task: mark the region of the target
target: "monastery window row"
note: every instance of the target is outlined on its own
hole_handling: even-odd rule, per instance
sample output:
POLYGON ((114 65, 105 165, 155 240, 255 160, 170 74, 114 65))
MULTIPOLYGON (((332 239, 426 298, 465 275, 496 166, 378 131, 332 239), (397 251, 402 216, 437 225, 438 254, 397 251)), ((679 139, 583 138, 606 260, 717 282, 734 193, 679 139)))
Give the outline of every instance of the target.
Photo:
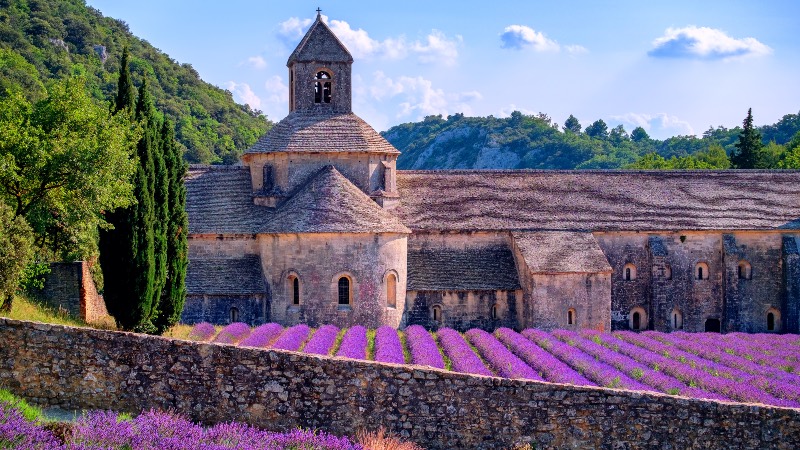
MULTIPOLYGON (((737 278, 743 280, 750 280, 752 277, 752 268, 749 262, 745 260, 740 260, 737 266, 737 278)), ((693 277, 695 280, 702 281, 709 279, 710 273, 708 264, 704 262, 698 262, 695 266, 693 277)), ((626 263, 623 267, 622 276, 624 281, 634 281, 637 277, 637 269, 635 265, 631 263, 626 263)), ((667 280, 672 280, 672 271, 670 265, 666 265, 658 271, 660 276, 667 280)))
MULTIPOLYGON (((337 299, 337 304, 341 306, 352 305, 352 280, 348 275, 343 275, 338 278, 336 287, 337 299)), ((387 273, 385 280, 387 293, 386 304, 386 308, 396 308, 397 304, 397 287, 398 281, 396 273, 392 272, 387 273)), ((293 306, 299 306, 301 303, 301 288, 299 276, 292 272, 287 279, 289 297, 293 306)))
MULTIPOLYGON (((434 322, 438 324, 443 324, 443 312, 442 305, 436 304, 430 307, 430 319, 434 322)), ((491 320, 500 320, 501 316, 499 306, 496 302, 491 307, 490 312, 490 316, 491 320)))

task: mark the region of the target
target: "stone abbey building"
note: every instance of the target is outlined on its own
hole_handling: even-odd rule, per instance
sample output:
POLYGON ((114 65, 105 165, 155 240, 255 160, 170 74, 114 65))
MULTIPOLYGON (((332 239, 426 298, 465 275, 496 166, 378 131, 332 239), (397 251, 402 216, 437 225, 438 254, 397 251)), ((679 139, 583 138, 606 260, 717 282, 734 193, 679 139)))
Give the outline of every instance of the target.
POLYGON ((400 152, 351 111, 351 55, 318 16, 289 59, 289 114, 242 156, 240 166, 192 166, 187 182, 190 231, 185 322, 297 323, 404 327, 411 324, 462 329, 474 327, 632 329, 707 331, 800 332, 800 172, 783 171, 398 171, 395 165, 400 152))

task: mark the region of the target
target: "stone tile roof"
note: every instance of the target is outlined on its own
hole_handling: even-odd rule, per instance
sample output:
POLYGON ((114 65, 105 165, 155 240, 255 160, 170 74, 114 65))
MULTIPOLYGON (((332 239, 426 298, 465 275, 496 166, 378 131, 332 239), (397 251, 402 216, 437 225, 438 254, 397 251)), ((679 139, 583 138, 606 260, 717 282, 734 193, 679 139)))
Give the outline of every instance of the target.
POLYGON ((594 236, 587 232, 539 231, 537 232, 512 232, 513 239, 531 273, 590 273, 611 272, 611 267, 594 236))
POLYGON ((513 255, 509 248, 505 246, 458 249, 427 248, 419 249, 409 248, 407 264, 407 290, 420 291, 517 290, 520 286, 513 255))
POLYGON ((351 112, 346 113, 323 110, 317 111, 313 110, 296 110, 290 113, 254 144, 246 153, 287 152, 359 152, 399 154, 400 152, 363 120, 351 112))
POLYGON ((252 188, 249 169, 243 166, 209 166, 191 165, 186 180, 187 196, 186 205, 189 221, 189 234, 201 233, 224 234, 253 233, 257 224, 269 213, 268 208, 253 205, 252 188))
POLYGON ((308 62, 312 61, 327 62, 353 62, 353 58, 347 49, 318 15, 316 19, 289 58, 287 62, 287 67, 294 62, 308 62))
POLYGON ((187 294, 230 295, 266 294, 266 288, 260 258, 254 254, 240 258, 234 259, 214 259, 190 258, 187 269, 186 280, 187 294))
POLYGON ((393 211, 411 230, 581 230, 606 231, 782 229, 800 229, 800 172, 793 171, 482 171, 398 171, 397 182, 401 197, 399 207, 393 211))
POLYGON ((370 233, 411 233, 395 216, 379 206, 368 196, 331 166, 323 168, 303 185, 289 195, 287 200, 275 209, 254 205, 249 169, 242 166, 191 166, 186 182, 187 192, 187 212, 189 216, 189 233, 195 234, 310 233, 333 232, 370 233))
POLYGON ((332 166, 327 166, 322 169, 305 184, 292 194, 288 200, 281 204, 263 225, 257 230, 261 233, 312 233, 335 232, 364 233, 410 233, 409 229, 402 224, 397 218, 379 206, 372 199, 353 184, 332 166))

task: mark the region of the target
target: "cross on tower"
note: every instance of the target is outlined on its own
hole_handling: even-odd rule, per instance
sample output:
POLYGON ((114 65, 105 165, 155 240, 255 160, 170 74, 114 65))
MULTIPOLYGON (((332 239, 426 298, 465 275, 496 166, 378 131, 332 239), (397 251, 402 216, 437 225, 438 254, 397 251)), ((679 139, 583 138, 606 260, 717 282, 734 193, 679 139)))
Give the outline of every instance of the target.
POLYGON ((321 9, 318 7, 316 10, 317 14, 318 12, 318 18, 321 14, 321 9))

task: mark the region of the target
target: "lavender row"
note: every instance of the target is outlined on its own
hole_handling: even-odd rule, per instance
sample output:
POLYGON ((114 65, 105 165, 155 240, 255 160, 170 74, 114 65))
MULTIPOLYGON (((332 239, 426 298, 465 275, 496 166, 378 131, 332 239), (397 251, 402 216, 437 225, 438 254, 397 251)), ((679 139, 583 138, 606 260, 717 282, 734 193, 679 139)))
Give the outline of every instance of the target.
POLYGON ((449 328, 442 328, 437 331, 438 341, 447 357, 451 360, 453 370, 458 372, 489 376, 493 375, 459 332, 449 328))
POLYGON ((780 399, 763 391, 753 384, 738 381, 714 374, 724 372, 726 368, 680 350, 674 347, 670 348, 661 342, 646 336, 627 331, 614 332, 614 337, 649 351, 635 355, 629 352, 633 351, 630 347, 618 345, 618 350, 640 362, 656 367, 688 384, 693 385, 710 392, 719 394, 737 401, 768 404, 779 406, 796 407, 797 403, 789 400, 780 399), (696 367, 704 367, 705 370, 696 367))
POLYGON ((405 329, 406 342, 412 356, 412 364, 425 365, 441 369, 445 369, 445 364, 437 345, 430 333, 425 329, 418 325, 411 325, 405 329))
POLYGON ((497 375, 508 378, 522 378, 543 381, 543 378, 534 370, 523 361, 506 348, 498 339, 484 330, 476 329, 471 329, 465 333, 465 336, 470 343, 477 348, 484 360, 488 362, 497 375))
POLYGON ((587 378, 601 386, 614 388, 647 391, 652 389, 632 379, 617 369, 597 360, 574 347, 560 341, 544 331, 532 329, 528 329, 521 332, 524 336, 532 341, 575 369, 587 378))
POLYGON ((627 375, 658 391, 669 394, 703 398, 716 398, 716 396, 707 392, 690 387, 676 378, 665 374, 640 363, 632 358, 600 344, 600 336, 593 336, 591 340, 583 337, 575 331, 557 330, 552 334, 563 341, 568 341, 581 350, 598 359, 607 363, 620 370, 627 375))
POLYGON ((307 339, 311 329, 306 324, 300 324, 288 328, 277 338, 270 348, 277 349, 294 351, 298 351, 302 344, 307 339))
POLYGON ((721 339, 728 344, 736 345, 738 343, 749 345, 751 349, 759 351, 766 355, 778 357, 783 359, 788 362, 795 363, 800 361, 800 337, 796 335, 778 335, 770 333, 751 334, 740 332, 734 332, 719 336, 721 339))
POLYGON ((212 342, 216 343, 233 344, 237 344, 249 335, 251 331, 251 327, 244 323, 236 322, 228 325, 222 329, 212 342))
POLYGON ((578 372, 520 334, 508 328, 501 328, 496 331, 497 338, 519 357, 523 360, 533 369, 537 371, 546 381, 569 384, 594 386, 595 384, 587 379, 578 372))
POLYGON ((399 338, 397 330, 392 327, 387 326, 383 326, 376 329, 375 340, 375 355, 374 360, 376 361, 400 364, 404 363, 405 359, 402 345, 399 338))
POLYGON ((303 353, 323 355, 328 355, 334 343, 339 332, 339 330, 336 326, 330 325, 325 325, 317 329, 317 330, 308 341, 303 349, 303 353))
POLYGON ((345 357, 355 359, 366 359, 367 345, 367 331, 365 327, 358 325, 349 328, 345 333, 340 346, 335 356, 345 357))
POLYGON ((197 324, 193 327, 188 335, 188 340, 199 341, 204 342, 209 340, 215 335, 216 331, 215 326, 207 322, 202 322, 197 324))
POLYGON ((255 328, 250 335, 239 343, 239 346, 244 346, 266 348, 280 335, 283 330, 281 325, 274 323, 270 323, 262 325, 255 328))

